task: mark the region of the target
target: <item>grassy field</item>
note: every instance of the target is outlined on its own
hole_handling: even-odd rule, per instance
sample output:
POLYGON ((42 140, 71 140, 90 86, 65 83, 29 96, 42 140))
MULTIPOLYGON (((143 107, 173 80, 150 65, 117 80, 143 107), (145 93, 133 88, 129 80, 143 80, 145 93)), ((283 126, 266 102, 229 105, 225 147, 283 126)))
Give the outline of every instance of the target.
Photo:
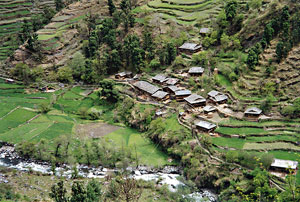
POLYGON ((153 144, 150 140, 146 138, 140 133, 133 129, 127 128, 122 128, 109 134, 104 137, 107 142, 111 142, 120 148, 125 147, 129 147, 135 156, 135 150, 137 153, 137 155, 140 163, 143 164, 155 166, 165 165, 168 164, 168 156, 164 153, 158 149, 158 145, 153 144))

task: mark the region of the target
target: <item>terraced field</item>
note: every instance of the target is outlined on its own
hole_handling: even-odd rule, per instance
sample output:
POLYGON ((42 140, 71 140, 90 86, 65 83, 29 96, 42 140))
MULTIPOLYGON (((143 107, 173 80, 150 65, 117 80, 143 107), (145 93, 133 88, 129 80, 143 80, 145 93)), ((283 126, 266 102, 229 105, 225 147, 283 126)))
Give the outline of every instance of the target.
POLYGON ((224 121, 220 123, 218 129, 215 131, 222 136, 213 138, 213 144, 218 147, 222 149, 239 149, 251 151, 256 152, 265 152, 273 154, 275 158, 281 158, 289 160, 299 160, 300 151, 300 147, 298 143, 300 139, 300 124, 296 119, 295 122, 273 121, 258 122, 240 121, 233 119, 229 119, 228 121, 224 121))
POLYGON ((26 54, 23 49, 18 49, 16 54, 20 57, 15 57, 13 61, 9 61, 13 64, 16 64, 20 62, 24 62, 28 64, 36 66, 39 65, 46 69, 53 66, 53 64, 60 66, 64 65, 72 56, 76 52, 81 48, 82 44, 82 39, 80 39, 81 33, 78 32, 80 25, 79 25, 84 19, 89 12, 96 14, 107 16, 108 14, 108 10, 106 7, 107 1, 99 1, 93 0, 91 1, 85 0, 81 1, 77 1, 69 5, 60 12, 55 15, 51 20, 44 28, 37 31, 39 41, 41 42, 43 48, 44 58, 41 65, 40 61, 35 63, 30 56, 31 55, 26 54))
POLYGON ((179 24, 183 24, 192 25, 198 22, 208 22, 212 19, 216 17, 221 10, 223 5, 222 1, 218 0, 186 0, 188 1, 182 0, 155 0, 150 2, 146 5, 143 6, 139 9, 150 11, 161 14, 161 19, 170 19, 174 20, 179 24))
POLYGON ((9 39, 10 36, 15 36, 21 29, 22 24, 24 19, 29 19, 32 14, 41 12, 44 6, 53 7, 54 9, 54 0, 0 0, 0 38, 3 38, 0 41, 0 61, 6 59, 18 46, 13 39, 9 39))

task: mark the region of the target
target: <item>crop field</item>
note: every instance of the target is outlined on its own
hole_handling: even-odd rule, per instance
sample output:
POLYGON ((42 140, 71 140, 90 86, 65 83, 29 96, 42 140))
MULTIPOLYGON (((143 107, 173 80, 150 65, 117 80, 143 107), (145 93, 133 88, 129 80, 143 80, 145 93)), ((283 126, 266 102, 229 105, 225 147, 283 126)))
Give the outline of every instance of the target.
MULTIPOLYGON (((85 95, 87 90, 80 87, 75 87, 68 89, 64 89, 51 93, 46 93, 40 92, 34 89, 25 89, 24 86, 16 84, 7 84, 0 80, 0 140, 14 144, 26 141, 30 141, 36 143, 43 139, 47 141, 51 145, 60 135, 70 135, 76 137, 77 133, 75 128, 80 125, 86 127, 92 126, 94 124, 99 124, 99 121, 92 121, 81 119, 79 112, 79 108, 85 108, 89 110, 94 109, 101 111, 101 119, 108 123, 112 123, 113 117, 112 106, 105 103, 99 103, 96 93, 85 95), (56 100, 50 110, 46 115, 39 112, 39 106, 43 103, 49 104, 52 100, 56 100)), ((104 135, 107 144, 109 142, 120 148, 123 146, 132 149, 138 157, 140 163, 155 166, 159 166, 168 164, 168 156, 164 153, 154 144, 140 133, 133 129, 111 125, 111 127, 117 129, 111 131, 104 135)), ((140 104, 140 109, 153 108, 153 106, 140 104)), ((176 117, 169 120, 170 124, 175 123, 176 117)), ((109 127, 109 124, 103 123, 103 127, 109 127)))

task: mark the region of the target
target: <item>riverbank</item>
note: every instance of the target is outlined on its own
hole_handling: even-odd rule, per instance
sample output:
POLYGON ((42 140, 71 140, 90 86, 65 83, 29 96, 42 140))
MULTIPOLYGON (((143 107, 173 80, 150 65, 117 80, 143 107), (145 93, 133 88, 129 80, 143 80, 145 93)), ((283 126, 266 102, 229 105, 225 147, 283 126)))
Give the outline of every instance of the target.
MULTIPOLYGON (((166 166, 161 169, 145 166, 139 166, 137 167, 128 167, 126 168, 130 175, 132 177, 138 180, 150 181, 154 181, 158 186, 167 185, 170 191, 175 192, 181 186, 187 186, 178 179, 182 176, 182 172, 181 168, 172 166, 166 166)), ((21 172, 37 172, 43 175, 49 176, 53 174, 51 164, 47 162, 37 161, 30 159, 25 159, 19 156, 15 151, 14 147, 9 145, 0 147, 0 166, 7 168, 14 169, 21 172)), ((77 165, 78 175, 83 178, 95 178, 102 179, 107 178, 121 171, 120 169, 112 169, 101 167, 95 167, 83 165, 77 165)), ((217 201, 217 196, 212 192, 206 189, 190 194, 189 196, 200 202, 205 198, 212 202, 217 201)), ((72 177, 73 170, 72 166, 65 164, 55 167, 55 175, 69 179, 72 177)), ((1 176, 2 182, 9 183, 9 179, 6 179, 5 176, 1 176)))

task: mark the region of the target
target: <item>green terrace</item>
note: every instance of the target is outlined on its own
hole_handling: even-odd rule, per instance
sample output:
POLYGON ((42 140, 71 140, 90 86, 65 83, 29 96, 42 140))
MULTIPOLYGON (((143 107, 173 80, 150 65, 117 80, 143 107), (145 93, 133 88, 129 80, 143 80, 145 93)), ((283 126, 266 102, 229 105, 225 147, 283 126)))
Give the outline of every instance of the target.
POLYGON ((136 12, 151 11, 157 13, 161 13, 163 19, 170 19, 174 20, 180 24, 194 24, 200 20, 207 20, 211 16, 216 16, 220 12, 222 5, 219 0, 191 0, 187 1, 181 0, 154 0, 156 1, 151 1, 146 5, 139 7, 134 10, 136 12))

